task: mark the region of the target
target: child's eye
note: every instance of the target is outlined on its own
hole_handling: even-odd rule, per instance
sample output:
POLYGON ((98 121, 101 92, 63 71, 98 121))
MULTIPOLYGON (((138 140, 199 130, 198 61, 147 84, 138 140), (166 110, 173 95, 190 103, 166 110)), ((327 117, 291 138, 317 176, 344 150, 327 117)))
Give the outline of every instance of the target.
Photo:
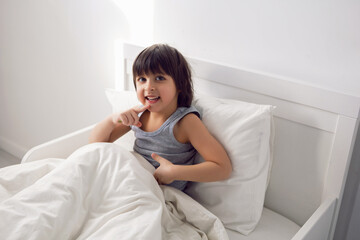
POLYGON ((145 82, 146 80, 146 78, 142 77, 140 77, 136 80, 140 82, 145 82))
POLYGON ((157 75, 156 80, 162 81, 160 80, 164 80, 166 79, 162 76, 158 76, 157 75))

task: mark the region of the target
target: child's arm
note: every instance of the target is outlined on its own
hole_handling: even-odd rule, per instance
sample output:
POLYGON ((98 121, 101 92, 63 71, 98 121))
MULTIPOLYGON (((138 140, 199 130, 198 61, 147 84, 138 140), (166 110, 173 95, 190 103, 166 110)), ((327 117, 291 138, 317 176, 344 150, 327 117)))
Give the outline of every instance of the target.
POLYGON ((231 162, 223 146, 212 136, 199 118, 193 114, 187 114, 179 123, 179 128, 178 132, 182 134, 180 138, 187 142, 190 142, 203 158, 206 162, 194 165, 175 165, 155 153, 151 156, 160 163, 160 167, 158 167, 154 174, 155 178, 161 183, 166 184, 170 183, 175 180, 206 182, 224 180, 230 177, 232 170, 231 162))
POLYGON ((106 118, 97 124, 91 132, 89 140, 90 143, 97 142, 113 142, 120 137, 126 133, 130 130, 130 127, 113 121, 113 115, 111 115, 106 118))
POLYGON ((90 143, 97 142, 113 142, 126 133, 130 130, 130 125, 135 125, 139 127, 141 126, 141 122, 139 120, 138 114, 144 111, 150 107, 148 106, 144 106, 140 107, 135 107, 128 110, 124 112, 113 114, 109 116, 95 126, 90 135, 89 141, 90 143))

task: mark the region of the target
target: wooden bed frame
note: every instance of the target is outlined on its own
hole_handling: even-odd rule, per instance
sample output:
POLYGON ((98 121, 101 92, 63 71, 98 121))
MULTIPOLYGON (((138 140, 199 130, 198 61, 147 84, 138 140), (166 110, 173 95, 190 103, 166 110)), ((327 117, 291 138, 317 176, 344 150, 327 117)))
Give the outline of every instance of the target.
MULTIPOLYGON (((277 107, 274 113, 276 134, 275 140, 274 159, 269 185, 265 200, 265 207, 277 213, 301 226, 300 230, 292 237, 293 240, 308 239, 320 240, 333 239, 334 232, 357 131, 360 106, 360 98, 329 90, 276 76, 193 58, 187 58, 192 66, 194 78, 195 92, 223 98, 229 98, 261 104, 270 104, 277 107)), ((48 157, 66 157, 77 148, 87 143, 89 133, 93 125, 83 129, 33 148, 24 157, 21 162, 27 162, 48 157)), ((125 43, 122 50, 123 58, 119 59, 120 68, 118 74, 119 78, 115 88, 122 89, 133 89, 131 70, 132 62, 143 47, 125 43)))

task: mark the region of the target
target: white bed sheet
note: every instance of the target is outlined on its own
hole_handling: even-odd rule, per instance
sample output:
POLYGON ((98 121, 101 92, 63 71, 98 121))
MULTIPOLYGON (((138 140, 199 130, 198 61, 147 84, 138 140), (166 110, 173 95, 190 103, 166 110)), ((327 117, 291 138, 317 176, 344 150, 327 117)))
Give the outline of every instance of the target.
POLYGON ((152 175, 153 168, 141 157, 115 144, 105 143, 96 143, 87 145, 79 149, 66 159, 46 159, 8 167, 0 169, 0 239, 132 239, 205 239, 224 240, 228 239, 226 231, 219 219, 184 193, 170 187, 159 186, 152 175))
POLYGON ((271 210, 267 208, 264 208, 262 214, 261 218, 257 226, 254 231, 247 236, 244 235, 229 229, 227 229, 228 236, 230 240, 285 240, 289 240, 300 230, 300 226, 290 220, 271 210))

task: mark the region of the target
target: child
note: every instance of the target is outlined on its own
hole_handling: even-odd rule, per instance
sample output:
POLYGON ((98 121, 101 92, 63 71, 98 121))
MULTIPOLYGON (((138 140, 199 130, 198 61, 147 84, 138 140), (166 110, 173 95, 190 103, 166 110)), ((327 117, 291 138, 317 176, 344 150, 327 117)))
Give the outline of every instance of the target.
POLYGON ((191 73, 187 62, 180 52, 170 46, 162 44, 156 44, 143 50, 136 58, 133 65, 133 79, 138 99, 143 104, 123 112, 111 115, 95 126, 90 137, 90 142, 113 142, 131 129, 135 132, 136 141, 133 149, 140 154, 156 168, 154 175, 159 184, 167 184, 181 190, 185 189, 187 181, 207 182, 227 179, 230 175, 232 170, 230 159, 223 147, 209 132, 200 119, 200 114, 191 104, 193 96, 191 73), (199 164, 192 165, 197 150, 205 161, 199 164))

